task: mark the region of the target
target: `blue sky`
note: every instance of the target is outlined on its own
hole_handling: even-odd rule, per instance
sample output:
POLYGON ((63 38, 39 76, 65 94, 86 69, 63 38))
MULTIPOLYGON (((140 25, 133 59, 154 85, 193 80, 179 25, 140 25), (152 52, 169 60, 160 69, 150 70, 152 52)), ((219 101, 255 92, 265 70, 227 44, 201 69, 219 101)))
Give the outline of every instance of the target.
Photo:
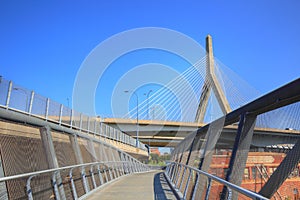
MULTIPOLYGON (((234 71, 251 85, 263 93, 270 91, 299 77, 300 71, 299 55, 300 49, 300 1, 295 1, 220 1, 179 1, 175 0, 153 1, 43 1, 2 1, 0 3, 0 75, 36 92, 62 103, 67 104, 67 98, 72 98, 73 85, 78 71, 83 61, 96 46, 107 38, 126 30, 144 27, 162 27, 178 31, 189 36, 204 46, 206 34, 211 34, 213 36, 215 56, 234 71)), ((97 90, 96 100, 97 113, 110 115, 110 95, 114 84, 122 74, 139 64, 153 62, 171 65, 176 61, 176 70, 180 70, 186 63, 176 57, 163 52, 155 51, 144 51, 118 59, 104 77, 105 85, 97 90)), ((148 85, 140 90, 141 99, 146 97, 141 94, 156 86, 148 85)))

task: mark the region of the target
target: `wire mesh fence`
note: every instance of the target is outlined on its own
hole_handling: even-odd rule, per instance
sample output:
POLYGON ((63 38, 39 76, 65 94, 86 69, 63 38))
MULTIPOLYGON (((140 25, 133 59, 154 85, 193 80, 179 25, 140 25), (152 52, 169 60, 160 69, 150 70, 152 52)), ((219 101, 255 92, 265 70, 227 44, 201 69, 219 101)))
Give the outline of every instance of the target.
POLYGON ((0 122, 0 152, 1 156, 0 199, 76 199, 85 195, 91 191, 113 180, 130 173, 145 171, 149 170, 146 166, 129 155, 113 146, 106 143, 90 135, 82 134, 79 135, 45 128, 24 123, 18 123, 1 119, 0 122))
MULTIPOLYGON (((136 146, 136 139, 132 138, 129 141, 124 139, 129 136, 128 135, 118 130, 113 128, 106 125, 102 125, 101 118, 88 116, 74 110, 64 105, 50 99, 35 93, 16 84, 11 81, 6 80, 1 77, 0 82, 0 106, 30 115, 54 122, 60 125, 67 126, 81 131, 85 133, 90 134, 96 135, 108 138, 122 143, 126 143, 127 145, 136 146)), ((142 142, 137 141, 138 145, 137 147, 147 151, 146 147, 142 142)))

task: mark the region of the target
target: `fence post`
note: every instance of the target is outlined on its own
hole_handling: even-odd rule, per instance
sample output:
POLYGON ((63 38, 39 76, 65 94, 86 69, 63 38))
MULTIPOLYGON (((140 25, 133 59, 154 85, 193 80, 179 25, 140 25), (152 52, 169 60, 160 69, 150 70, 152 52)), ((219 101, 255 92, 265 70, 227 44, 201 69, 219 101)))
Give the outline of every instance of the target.
POLYGON ((60 105, 60 110, 59 121, 59 125, 61 125, 62 117, 63 108, 63 104, 60 105))
POLYGON ((71 109, 70 123, 70 128, 72 128, 73 124, 73 109, 71 109))
POLYGON ((205 200, 209 200, 209 196, 211 188, 211 178, 208 178, 208 184, 205 196, 205 200))
POLYGON ((6 100, 6 106, 5 104, 6 108, 7 109, 8 109, 10 101, 10 99, 12 88, 12 84, 13 84, 11 80, 9 83, 9 86, 6 100))
POLYGON ((82 130, 82 113, 80 113, 80 120, 79 129, 81 133, 82 130))
POLYGON ((88 122, 87 127, 87 131, 89 134, 90 130, 90 117, 88 115, 88 119, 87 124, 88 122))
POLYGON ((31 93, 30 103, 29 106, 29 110, 28 111, 29 115, 31 115, 33 102, 34 98, 34 94, 35 94, 33 90, 31 93))
POLYGON ((47 98, 46 103, 46 111, 45 116, 46 122, 48 119, 49 106, 50 100, 51 99, 47 98))

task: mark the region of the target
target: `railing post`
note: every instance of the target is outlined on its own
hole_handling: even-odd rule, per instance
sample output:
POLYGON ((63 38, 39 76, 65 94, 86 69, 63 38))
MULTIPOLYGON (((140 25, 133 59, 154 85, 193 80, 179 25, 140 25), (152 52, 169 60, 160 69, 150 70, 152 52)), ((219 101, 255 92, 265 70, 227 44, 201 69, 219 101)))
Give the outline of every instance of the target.
POLYGON ((123 175, 126 174, 126 168, 125 163, 126 161, 124 159, 123 152, 120 152, 121 162, 122 160, 122 166, 121 167, 123 171, 123 175))
POLYGON ((101 172, 100 167, 101 166, 97 165, 97 169, 99 177, 100 183, 102 186, 104 183, 103 178, 101 172))
MULTIPOLYGON (((94 146, 94 144, 92 140, 91 139, 87 141, 88 145, 88 149, 92 156, 92 160, 93 162, 97 162, 98 159, 96 153, 94 146)), ((92 176, 92 181, 94 189, 97 187, 96 184, 93 171, 93 166, 91 166, 90 170, 91 178, 92 176)))
POLYGON ((208 178, 208 184, 205 196, 205 200, 209 200, 209 196, 211 188, 211 178, 208 178))
POLYGON ((100 136, 103 136, 103 126, 101 121, 100 124, 100 136))
MULTIPOLYGON (((104 146, 106 145, 103 146, 102 148, 102 144, 101 147, 102 149, 103 147, 103 153, 106 161, 109 161, 106 151, 104 146)), ((109 172, 110 180, 114 179, 113 178, 111 171, 109 168, 108 164, 105 165, 108 166, 108 170, 107 171, 109 172)))
POLYGON ((108 147, 108 148, 110 152, 109 153, 111 154, 112 160, 112 165, 111 163, 113 174, 114 174, 114 178, 117 178, 117 174, 114 164, 115 166, 115 158, 113 153, 113 149, 110 147, 108 147))
POLYGON ((180 191, 182 188, 182 184, 185 177, 186 169, 186 167, 184 167, 183 172, 183 176, 182 174, 179 188, 180 191))
POLYGON ((175 184, 177 187, 178 183, 179 178, 180 180, 180 176, 181 168, 182 168, 181 165, 178 164, 178 169, 176 179, 176 183, 175 184))
POLYGON ((59 121, 59 125, 61 125, 62 119, 63 105, 62 103, 60 106, 60 110, 59 121))
POLYGON ((121 153, 123 152, 117 152, 119 156, 120 160, 119 158, 118 165, 118 167, 120 175, 121 176, 125 175, 124 174, 123 161, 122 154, 121 153))
MULTIPOLYGON (((115 156, 114 156, 116 163, 118 171, 117 169, 117 171, 119 175, 119 177, 123 175, 122 172, 122 168, 119 161, 122 159, 120 157, 118 161, 115 156)), ((115 150, 118 155, 119 155, 119 152, 116 150, 115 150)))
POLYGON ((31 93, 30 101, 29 108, 28 112, 30 116, 31 115, 33 102, 34 100, 34 94, 35 94, 33 90, 31 93))
POLYGON ((70 123, 70 128, 74 127, 73 126, 73 112, 74 112, 72 108, 71 110, 70 123))
POLYGON ((194 200, 195 199, 198 187, 199 184, 200 174, 198 171, 196 174, 197 175, 195 176, 199 178, 196 178, 196 184, 195 184, 193 189, 192 192, 193 190, 192 194, 192 198, 190 199, 194 200))
POLYGON ((72 168, 69 173, 70 181, 71 181, 71 185, 73 197, 75 200, 79 199, 78 198, 75 185, 72 172, 73 172, 73 168, 72 168))
POLYGON ((45 116, 46 122, 48 120, 48 116, 49 108, 50 99, 48 98, 47 97, 46 104, 46 109, 45 116))
POLYGON ((90 168, 90 172, 92 179, 92 183, 95 190, 97 186, 96 183, 93 170, 93 166, 91 166, 90 168))
POLYGON ((82 113, 80 113, 80 120, 79 129, 81 133, 82 130, 82 113))
POLYGON ((88 122, 87 129, 88 134, 90 131, 90 117, 88 115, 88 120, 87 124, 88 122))
POLYGON ((34 175, 32 176, 31 176, 27 179, 26 186, 26 191, 28 198, 28 200, 33 200, 32 190, 30 185, 31 181, 32 178, 36 176, 34 175))
POLYGON ((128 161, 128 156, 124 154, 124 160, 126 161, 127 173, 131 174, 132 172, 132 171, 129 160, 128 161))
POLYGON ((6 105, 6 109, 10 108, 9 107, 10 100, 12 89, 12 83, 13 85, 12 81, 9 81, 8 93, 7 94, 6 103, 5 107, 6 105))
POLYGON ((184 192, 183 197, 184 195, 184 199, 186 199, 187 193, 187 192, 189 185, 191 177, 191 173, 192 173, 191 169, 189 169, 189 174, 188 178, 184 192))
POLYGON ((56 200, 60 200, 60 195, 58 191, 58 188, 56 180, 56 172, 54 172, 52 176, 52 185, 54 190, 55 198, 56 200))
POLYGON ((173 166, 174 170, 173 168, 174 172, 172 173, 172 177, 171 181, 175 184, 175 180, 177 173, 177 167, 178 167, 177 163, 173 163, 174 165, 173 166))
POLYGON ((94 138, 96 133, 97 128, 96 130, 97 124, 97 120, 95 118, 94 123, 94 128, 93 133, 94 131, 94 138))

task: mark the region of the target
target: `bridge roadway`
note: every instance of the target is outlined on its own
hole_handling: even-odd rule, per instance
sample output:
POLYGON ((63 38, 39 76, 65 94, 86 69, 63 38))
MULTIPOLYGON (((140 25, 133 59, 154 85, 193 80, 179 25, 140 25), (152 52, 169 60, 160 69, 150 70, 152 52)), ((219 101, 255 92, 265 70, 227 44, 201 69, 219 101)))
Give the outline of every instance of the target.
MULTIPOLYGON (((160 147, 165 146, 169 146, 174 147, 180 142, 188 135, 192 132, 206 125, 200 123, 182 122, 164 121, 154 120, 139 120, 139 140, 145 144, 147 144, 152 147, 156 146, 160 147)), ((272 145, 289 144, 293 144, 300 135, 300 131, 296 130, 286 130, 266 128, 255 128, 253 138, 252 145, 258 147, 263 147, 272 145)), ((132 137, 136 137, 136 120, 131 119, 109 118, 105 118, 101 120, 104 123, 120 130, 132 136, 132 137)), ((218 143, 227 146, 232 147, 234 142, 236 131, 237 133, 237 125, 233 124, 225 127, 222 132, 220 140, 218 143)))
POLYGON ((162 171, 156 171, 158 170, 154 171, 147 172, 134 174, 122 177, 114 182, 104 186, 104 187, 100 188, 86 198, 88 200, 96 200, 100 199, 107 200, 117 200, 122 199, 139 200, 143 199, 144 200, 153 200, 151 199, 159 200, 163 200, 167 199, 170 200, 177 199, 175 195, 173 194, 172 190, 166 180, 164 175, 162 171))

